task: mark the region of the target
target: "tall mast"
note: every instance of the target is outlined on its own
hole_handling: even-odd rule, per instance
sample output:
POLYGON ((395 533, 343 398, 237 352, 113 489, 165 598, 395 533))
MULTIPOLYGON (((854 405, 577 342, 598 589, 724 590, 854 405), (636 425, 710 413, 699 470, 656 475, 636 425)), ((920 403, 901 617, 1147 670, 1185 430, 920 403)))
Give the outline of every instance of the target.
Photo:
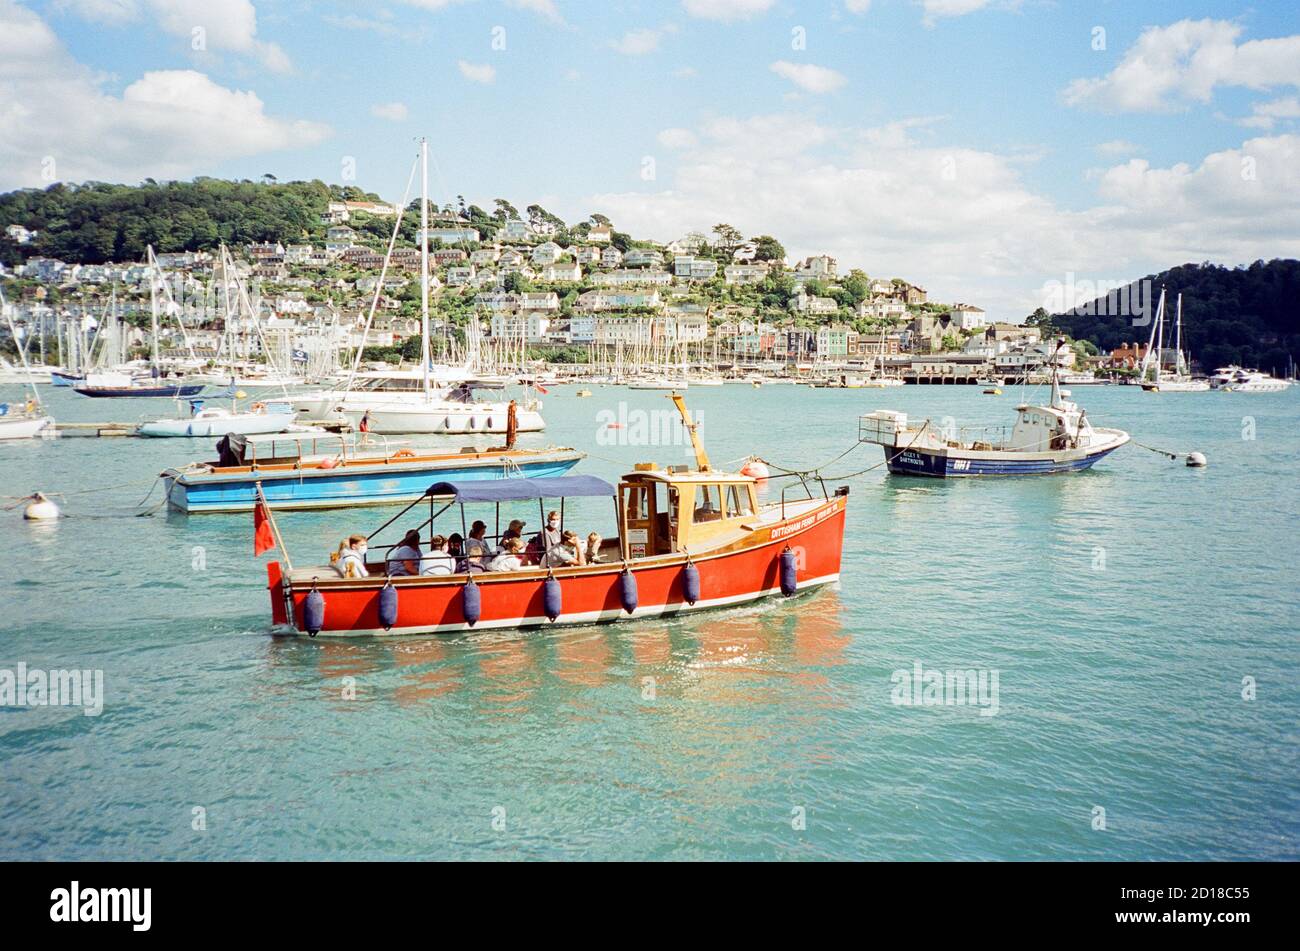
POLYGON ((421 202, 421 304, 422 326, 422 348, 421 352, 423 389, 426 401, 430 398, 430 382, 429 373, 430 355, 428 299, 429 295, 428 216, 428 146, 426 137, 421 137, 421 177, 422 181, 421 202))
POLYGON ((1176 354, 1175 371, 1178 375, 1183 372, 1183 359, 1181 347, 1181 291, 1177 298, 1176 329, 1176 354))
POLYGON ((158 340, 159 330, 157 318, 157 287, 158 277, 153 249, 150 244, 147 249, 148 264, 150 271, 151 328, 152 348, 152 363, 156 374, 158 370, 159 359, 159 351, 158 340))

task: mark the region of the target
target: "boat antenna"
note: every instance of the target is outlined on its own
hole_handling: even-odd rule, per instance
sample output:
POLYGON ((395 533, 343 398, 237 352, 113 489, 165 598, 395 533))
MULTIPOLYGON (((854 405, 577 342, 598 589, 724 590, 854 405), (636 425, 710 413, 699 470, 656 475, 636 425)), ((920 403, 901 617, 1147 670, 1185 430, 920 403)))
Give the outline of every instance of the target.
POLYGON ((692 421, 683 396, 674 392, 670 396, 681 416, 683 425, 689 433, 696 459, 697 469, 702 472, 711 471, 709 459, 697 432, 698 424, 692 421))

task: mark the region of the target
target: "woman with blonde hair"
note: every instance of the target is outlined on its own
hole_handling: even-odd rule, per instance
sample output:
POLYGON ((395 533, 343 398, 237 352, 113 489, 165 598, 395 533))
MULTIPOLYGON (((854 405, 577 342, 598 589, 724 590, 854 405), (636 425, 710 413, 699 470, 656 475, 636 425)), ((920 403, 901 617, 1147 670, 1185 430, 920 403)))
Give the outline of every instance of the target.
POLYGON ((353 578, 368 577, 369 573, 365 563, 365 556, 367 549, 367 537, 359 534, 353 534, 347 539, 341 542, 338 551, 330 555, 330 561, 342 578, 353 578))

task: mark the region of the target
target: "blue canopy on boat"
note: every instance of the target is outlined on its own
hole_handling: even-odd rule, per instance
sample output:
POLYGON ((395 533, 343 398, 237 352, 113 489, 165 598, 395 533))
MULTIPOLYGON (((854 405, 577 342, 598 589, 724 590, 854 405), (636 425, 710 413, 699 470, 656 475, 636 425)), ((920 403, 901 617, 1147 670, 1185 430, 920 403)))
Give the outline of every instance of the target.
POLYGON ((426 495, 437 497, 454 497, 459 502, 497 502, 565 497, 611 497, 616 494, 614 487, 604 480, 588 475, 567 475, 551 477, 491 479, 463 481, 445 481, 436 483, 427 490, 426 495))

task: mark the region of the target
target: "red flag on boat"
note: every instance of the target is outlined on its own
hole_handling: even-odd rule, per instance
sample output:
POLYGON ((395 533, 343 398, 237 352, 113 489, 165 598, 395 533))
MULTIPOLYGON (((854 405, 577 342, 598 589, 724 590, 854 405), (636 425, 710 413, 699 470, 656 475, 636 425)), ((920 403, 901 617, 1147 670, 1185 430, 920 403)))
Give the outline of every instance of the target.
POLYGON ((359 423, 359 431, 362 433, 370 433, 370 424, 369 411, 366 411, 361 419, 359 423))
POLYGON ((532 384, 534 388, 543 394, 547 394, 549 391, 542 385, 538 382, 534 381, 532 384))
POLYGON ((264 552, 275 547, 274 535, 271 526, 268 512, 264 502, 259 501, 255 504, 254 513, 254 535, 253 544, 255 557, 259 556, 264 552))

